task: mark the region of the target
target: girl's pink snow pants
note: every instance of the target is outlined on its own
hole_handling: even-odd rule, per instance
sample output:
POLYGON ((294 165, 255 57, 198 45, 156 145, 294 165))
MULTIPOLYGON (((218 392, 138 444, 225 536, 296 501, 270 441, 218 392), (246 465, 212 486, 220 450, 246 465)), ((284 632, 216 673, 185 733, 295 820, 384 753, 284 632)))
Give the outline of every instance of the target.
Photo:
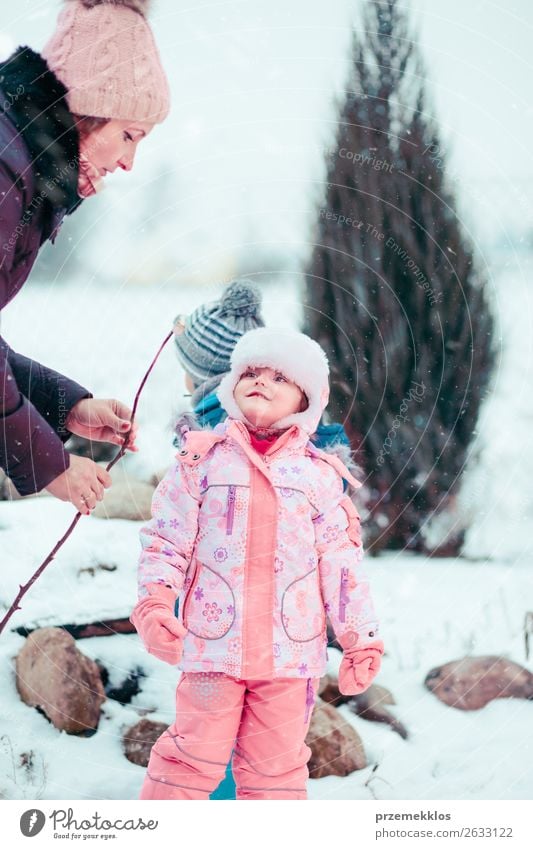
POLYGON ((311 752, 305 741, 319 679, 281 679, 248 681, 234 678, 218 672, 183 673, 176 689, 176 721, 158 739, 153 746, 140 799, 207 799, 223 778, 234 747, 233 770, 237 788, 237 799, 306 799, 307 765, 311 752))

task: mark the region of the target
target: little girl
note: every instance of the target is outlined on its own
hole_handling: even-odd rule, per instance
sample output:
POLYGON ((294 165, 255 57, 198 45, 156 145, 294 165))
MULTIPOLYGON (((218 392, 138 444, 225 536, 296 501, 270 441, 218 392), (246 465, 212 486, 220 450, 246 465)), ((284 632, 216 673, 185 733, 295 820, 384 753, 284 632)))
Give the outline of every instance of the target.
POLYGON ((149 652, 183 670, 176 691, 176 721, 154 743, 140 799, 207 799, 222 778, 236 740, 233 763, 238 799, 306 799, 307 763, 311 752, 305 741, 318 684, 326 665, 326 614, 330 619, 343 652, 338 685, 345 695, 364 691, 378 673, 383 647, 363 568, 359 517, 349 498, 343 494, 343 478, 360 487, 338 458, 316 448, 310 440, 329 398, 327 358, 318 344, 302 333, 261 328, 244 333, 232 352, 230 368, 216 392, 229 418, 211 431, 189 431, 173 466, 155 491, 152 508, 153 518, 141 531, 142 552, 139 565, 139 601, 130 617, 149 652), (181 621, 174 614, 178 598, 181 621))

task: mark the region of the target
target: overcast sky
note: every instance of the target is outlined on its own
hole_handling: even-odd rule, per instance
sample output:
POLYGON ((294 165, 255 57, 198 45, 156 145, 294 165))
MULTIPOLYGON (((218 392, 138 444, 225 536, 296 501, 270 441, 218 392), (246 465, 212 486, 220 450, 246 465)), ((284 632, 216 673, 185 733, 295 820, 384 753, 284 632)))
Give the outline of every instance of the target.
MULTIPOLYGON (((179 0, 153 0, 152 21, 172 86, 173 108, 170 119, 139 155, 138 179, 158 160, 174 161, 181 190, 202 180, 221 186, 221 197, 211 196, 212 209, 235 207, 250 219, 260 219, 268 205, 270 212, 259 226, 277 238, 275 230, 280 204, 295 205, 302 194, 301 181, 312 181, 320 170, 320 158, 301 155, 301 144, 313 136, 319 144, 329 123, 332 94, 346 78, 350 23, 359 5, 347 0, 224 0, 184 3, 179 0), (282 193, 276 178, 286 183, 282 193)), ((533 226, 533 165, 529 152, 532 127, 531 79, 532 5, 528 0, 508 0, 500 5, 484 0, 412 0, 409 5, 413 24, 418 27, 436 113, 451 151, 450 167, 461 188, 461 201, 474 229, 492 238, 533 226)), ((0 0, 0 50, 4 56, 19 42, 40 49, 53 28, 53 21, 60 4, 54 0, 0 0)))
POLYGON ((411 5, 421 25, 423 47, 430 76, 439 118, 453 147, 457 170, 479 187, 493 183, 495 203, 501 202, 511 215, 519 209, 525 223, 532 224, 533 164, 530 147, 533 127, 532 68, 533 5, 527 0, 513 0, 500 4, 478 0, 467 3, 456 0, 441 3, 434 0, 419 0, 411 5))

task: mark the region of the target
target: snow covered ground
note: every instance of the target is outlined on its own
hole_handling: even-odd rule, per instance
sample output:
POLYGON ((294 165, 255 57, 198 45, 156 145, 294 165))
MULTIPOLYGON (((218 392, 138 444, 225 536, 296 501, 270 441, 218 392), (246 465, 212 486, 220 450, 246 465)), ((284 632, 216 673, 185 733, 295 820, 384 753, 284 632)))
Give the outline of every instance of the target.
MULTIPOLYGON (((532 609, 531 533, 533 518, 528 512, 530 459, 518 449, 533 411, 526 380, 531 377, 525 291, 516 287, 508 297, 514 275, 502 275, 501 315, 506 351, 480 436, 485 442, 482 466, 484 486, 473 485, 465 498, 475 517, 467 558, 427 560, 409 553, 391 553, 367 561, 387 651, 378 681, 392 691, 397 703, 391 709, 411 733, 405 742, 387 726, 368 723, 342 707, 340 712, 362 737, 370 766, 345 778, 331 777, 310 782, 310 799, 526 799, 532 796, 533 703, 521 700, 498 700, 469 714, 443 705, 422 684, 431 667, 470 654, 502 654, 526 666, 522 630, 525 610, 532 609), (520 535, 515 515, 517 502, 522 505, 520 535)), ((77 643, 84 653, 103 662, 117 686, 138 666, 146 673, 141 691, 128 706, 107 699, 97 733, 88 739, 59 733, 42 715, 18 700, 12 661, 25 639, 11 631, 0 636, 0 799, 130 799, 138 796, 144 770, 128 762, 121 752, 122 733, 144 714, 171 724, 177 672, 146 653, 135 635, 85 639, 77 643)), ((100 397, 116 396, 131 403, 137 384, 176 314, 218 294, 218 287, 102 287, 93 280, 80 280, 75 287, 29 283, 3 315, 2 331, 14 347, 81 381, 100 397)), ((30 592, 11 626, 60 624, 129 615, 136 598, 138 523, 83 518, 71 539, 30 592)), ((14 503, 0 503, 0 600, 5 606, 66 529, 74 510, 46 496, 14 503)), ((147 479, 172 459, 170 424, 175 411, 186 404, 181 375, 170 345, 157 365, 139 406, 140 454, 124 461, 124 474, 147 479)), ((268 323, 296 325, 301 311, 296 276, 264 287, 265 313, 268 323)), ((331 649, 329 665, 335 671, 341 656, 331 649)))
MULTIPOLYGON (((374 724, 353 715, 347 706, 339 708, 345 720, 356 728, 364 743, 370 766, 345 778, 330 777, 309 782, 310 799, 528 799, 532 793, 531 758, 533 703, 521 700, 497 700, 479 711, 467 713, 442 705, 422 684, 430 667, 468 654, 503 653, 519 662, 525 662, 521 630, 525 598, 531 590, 530 568, 497 564, 467 564, 452 560, 424 562, 423 558, 401 554, 382 556, 370 565, 373 590, 382 618, 382 631, 388 649, 378 681, 393 692, 397 705, 391 709, 409 730, 410 738, 404 741, 387 726, 374 724)), ((98 732, 90 738, 70 736, 56 730, 39 712, 23 704, 17 696, 11 659, 25 642, 19 635, 5 634, 0 641, 0 676, 3 683, 0 705, 0 797, 60 799, 137 799, 145 770, 126 761, 121 748, 121 735, 143 715, 170 725, 174 717, 174 692, 179 672, 147 654, 135 634, 79 640, 80 650, 107 666, 113 685, 118 685, 138 666, 146 673, 141 692, 125 707, 109 699, 104 703, 98 732), (20 766, 20 754, 33 751, 33 768, 20 766)), ((47 624, 62 621, 86 621, 89 612, 101 615, 128 615, 135 598, 136 527, 124 522, 88 519, 67 551, 50 569, 25 606, 27 614, 47 624), (80 577, 77 571, 92 558, 115 562, 118 570, 80 577)), ((2 544, 7 534, 9 572, 23 576, 27 560, 13 554, 23 527, 9 513, 25 514, 25 537, 34 540, 34 548, 45 550, 50 539, 56 538, 68 519, 62 506, 50 503, 38 518, 32 504, 10 506, 7 517, 9 530, 2 532, 2 544), (43 520, 47 519, 48 537, 38 536, 43 520)), ((341 654, 330 649, 330 670, 336 672, 341 654)))

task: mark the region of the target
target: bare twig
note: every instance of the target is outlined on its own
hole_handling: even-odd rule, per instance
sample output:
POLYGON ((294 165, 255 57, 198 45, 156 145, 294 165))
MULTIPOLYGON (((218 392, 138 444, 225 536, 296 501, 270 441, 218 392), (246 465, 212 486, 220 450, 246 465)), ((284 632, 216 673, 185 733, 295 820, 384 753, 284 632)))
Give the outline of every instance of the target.
MULTIPOLYGON (((43 572, 72 533, 82 515, 79 511, 65 533, 57 543, 26 584, 19 586, 19 591, 0 624, 0 634, 2 633, 8 621, 16 611, 20 609, 20 601, 43 572)), ((171 330, 167 335, 157 352, 143 378, 135 396, 130 423, 133 427, 134 420, 140 396, 150 374, 166 344, 173 335, 171 330)), ((110 471, 113 466, 123 457, 127 449, 132 429, 131 427, 114 459, 106 466, 106 471, 110 471)))

